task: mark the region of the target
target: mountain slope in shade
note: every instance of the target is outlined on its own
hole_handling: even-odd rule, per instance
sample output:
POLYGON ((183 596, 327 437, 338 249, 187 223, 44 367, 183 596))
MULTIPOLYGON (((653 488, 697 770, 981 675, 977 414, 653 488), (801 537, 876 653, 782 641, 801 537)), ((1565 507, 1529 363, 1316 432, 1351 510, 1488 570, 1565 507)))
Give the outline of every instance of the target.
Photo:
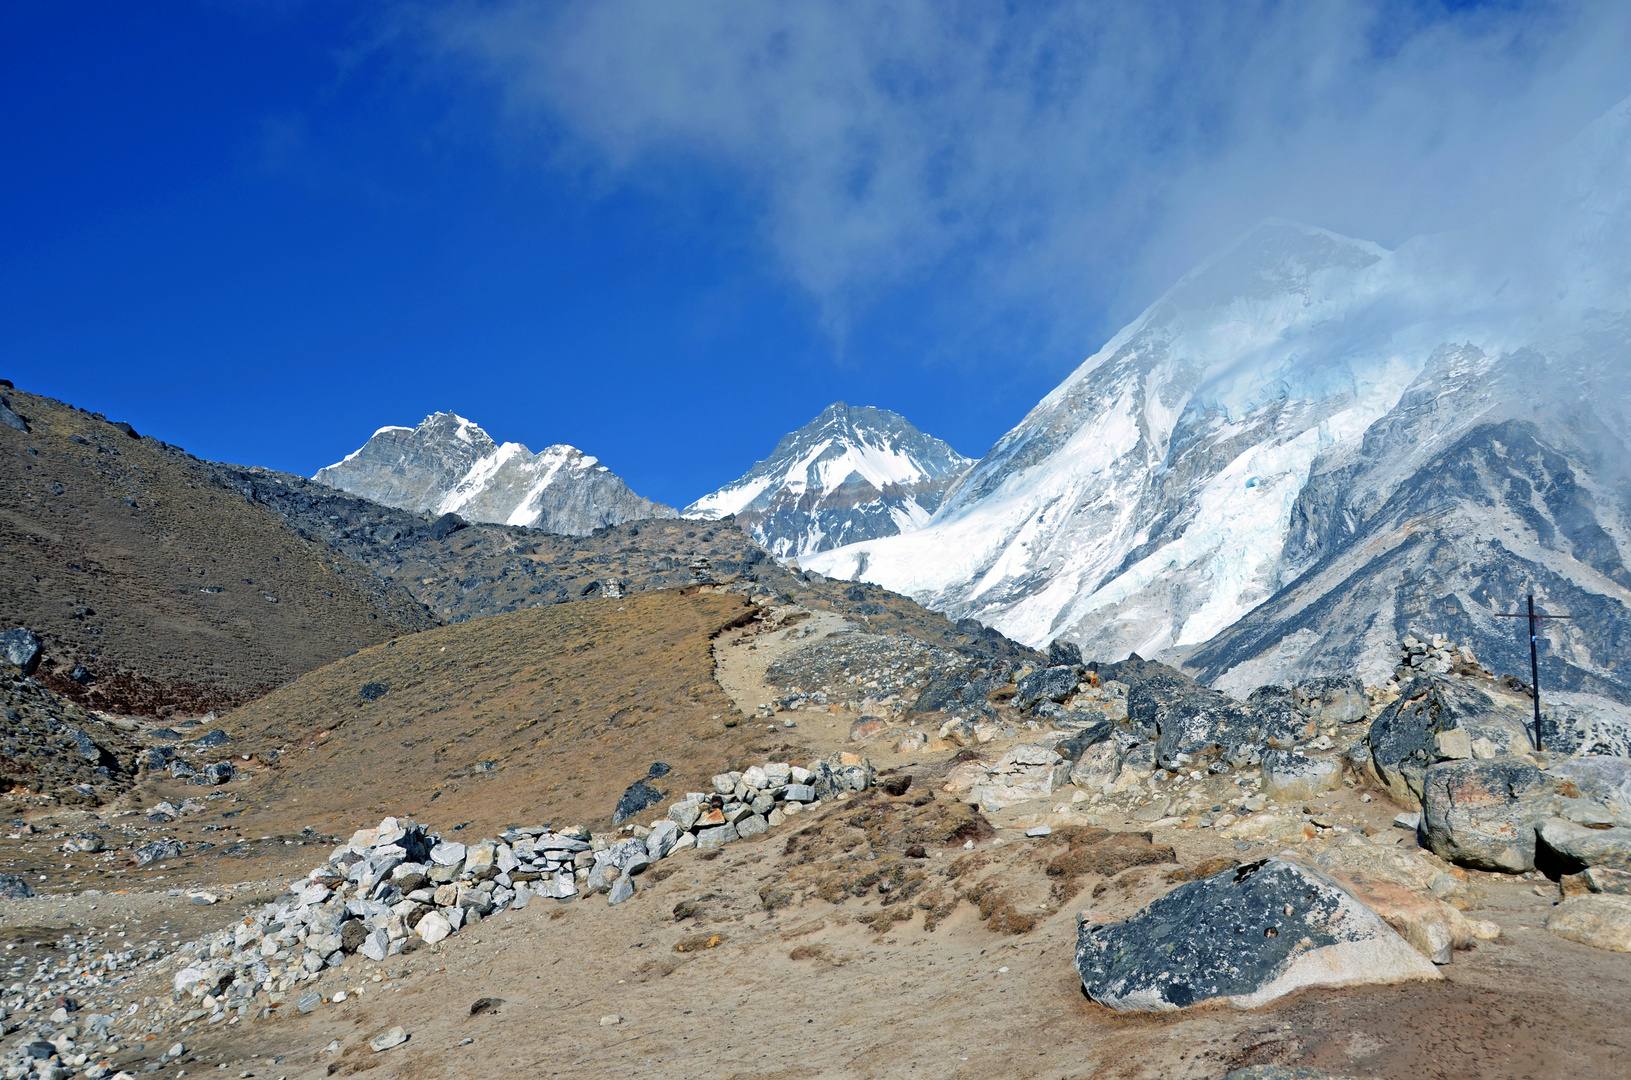
POLYGON ((382 427, 358 451, 316 473, 316 481, 400 509, 437 514, 456 513, 468 520, 537 528, 553 533, 585 535, 597 528, 637 519, 675 517, 672 508, 635 495, 625 483, 597 460, 568 445, 556 444, 534 455, 520 443, 497 444, 477 425, 450 412, 430 415, 416 427, 382 427))
POLYGON ((1414 239, 1393 251, 1293 222, 1267 221, 1179 282, 1047 397, 954 486, 925 529, 818 554, 805 565, 830 576, 873 580, 954 616, 973 616, 1034 647, 1064 636, 1100 658, 1164 653, 1228 690, 1342 667, 1385 682, 1399 636, 1413 627, 1444 632, 1503 670, 1523 671, 1528 652, 1520 624, 1494 616, 1516 610, 1530 586, 1550 606, 1586 617, 1549 626, 1543 683, 1627 699, 1631 678, 1620 658, 1631 631, 1631 464, 1626 373, 1631 367, 1631 103, 1596 123, 1571 147, 1558 197, 1527 215, 1541 225, 1523 238, 1502 230, 1414 239))
POLYGON ((924 525, 939 505, 946 488, 972 463, 944 442, 920 431, 902 416, 887 410, 836 402, 804 426, 782 438, 770 457, 758 463, 741 478, 685 508, 682 516, 709 520, 735 514, 737 524, 780 558, 800 557, 852 542, 908 532, 924 525))

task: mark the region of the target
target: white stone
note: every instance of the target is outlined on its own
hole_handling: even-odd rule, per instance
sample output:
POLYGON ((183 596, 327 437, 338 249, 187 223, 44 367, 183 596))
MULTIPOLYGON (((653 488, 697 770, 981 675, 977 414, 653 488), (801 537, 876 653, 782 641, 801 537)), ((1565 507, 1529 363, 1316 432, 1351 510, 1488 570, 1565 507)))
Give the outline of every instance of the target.
POLYGON ((430 944, 434 944, 446 938, 454 929, 448 918, 439 912, 434 911, 428 913, 422 917, 414 928, 416 933, 425 941, 430 944))

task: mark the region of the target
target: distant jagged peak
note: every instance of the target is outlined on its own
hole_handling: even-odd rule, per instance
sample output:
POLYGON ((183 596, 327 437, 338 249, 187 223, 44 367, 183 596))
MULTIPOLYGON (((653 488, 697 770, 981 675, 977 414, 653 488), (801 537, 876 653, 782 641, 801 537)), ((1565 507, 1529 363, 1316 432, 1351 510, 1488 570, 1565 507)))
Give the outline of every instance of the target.
POLYGON ((873 406, 853 406, 837 400, 803 426, 781 437, 772 453, 738 479, 689 505, 682 514, 687 517, 712 520, 731 515, 780 558, 789 558, 857 540, 909 531, 927 522, 948 486, 972 464, 945 442, 923 432, 898 413, 873 406))
POLYGON ((453 411, 431 413, 415 427, 382 426, 359 450, 316 474, 316 481, 401 509, 436 514, 455 512, 471 520, 539 528, 558 533, 585 534, 596 528, 638 518, 675 516, 671 508, 638 496, 595 457, 565 443, 552 444, 535 455, 521 442, 499 443, 474 422, 453 411))

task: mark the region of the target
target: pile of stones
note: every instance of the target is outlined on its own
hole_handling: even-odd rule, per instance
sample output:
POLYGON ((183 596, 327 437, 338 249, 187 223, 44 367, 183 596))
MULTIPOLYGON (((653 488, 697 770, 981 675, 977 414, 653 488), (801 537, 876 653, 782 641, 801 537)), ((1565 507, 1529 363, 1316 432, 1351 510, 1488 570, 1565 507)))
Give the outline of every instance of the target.
MULTIPOLYGON (((238 770, 228 758, 206 763, 202 760, 232 742, 232 737, 221 728, 214 728, 186 745, 182 745, 183 736, 173 729, 161 727, 144 732, 145 736, 156 744, 140 753, 140 765, 150 772, 168 771, 170 777, 197 786, 213 786, 227 783, 238 775, 238 770), (182 754, 193 756, 200 764, 189 762, 182 754)), ((212 713, 206 720, 214 718, 212 713)), ((196 726, 198 722, 188 722, 196 726)))
POLYGON ((137 748, 129 733, 105 717, 62 698, 23 673, 23 668, 0 665, 0 786, 34 804, 101 804, 133 785, 137 770, 137 748))
POLYGON ((671 851, 693 846, 708 848, 759 835, 783 823, 786 819, 823 802, 867 790, 875 781, 875 772, 866 757, 842 752, 828 759, 814 761, 806 768, 778 761, 713 776, 711 783, 712 792, 693 792, 671 807, 666 820, 654 824, 649 837, 671 835, 665 827, 676 829, 672 841, 664 840, 671 851))

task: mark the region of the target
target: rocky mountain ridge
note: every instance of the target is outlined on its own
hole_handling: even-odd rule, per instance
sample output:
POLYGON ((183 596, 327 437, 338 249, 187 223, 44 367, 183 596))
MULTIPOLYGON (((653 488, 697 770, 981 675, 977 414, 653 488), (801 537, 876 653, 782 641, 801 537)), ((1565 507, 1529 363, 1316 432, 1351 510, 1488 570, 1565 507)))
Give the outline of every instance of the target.
POLYGON ((923 433, 900 415, 885 409, 834 402, 808 424, 781 438, 773 452, 737 480, 685 507, 684 517, 712 520, 729 515, 779 559, 796 558, 857 541, 909 532, 924 525, 939 506, 946 489, 973 463, 942 441, 923 433))
POLYGON ((319 470, 314 480, 398 509, 437 515, 455 513, 468 520, 534 528, 571 535, 585 535, 597 528, 633 520, 676 516, 671 508, 633 494, 625 483, 596 459, 567 444, 551 445, 535 455, 520 443, 497 443, 476 424, 449 411, 430 415, 414 428, 390 426, 379 429, 363 446, 339 462, 319 470))

